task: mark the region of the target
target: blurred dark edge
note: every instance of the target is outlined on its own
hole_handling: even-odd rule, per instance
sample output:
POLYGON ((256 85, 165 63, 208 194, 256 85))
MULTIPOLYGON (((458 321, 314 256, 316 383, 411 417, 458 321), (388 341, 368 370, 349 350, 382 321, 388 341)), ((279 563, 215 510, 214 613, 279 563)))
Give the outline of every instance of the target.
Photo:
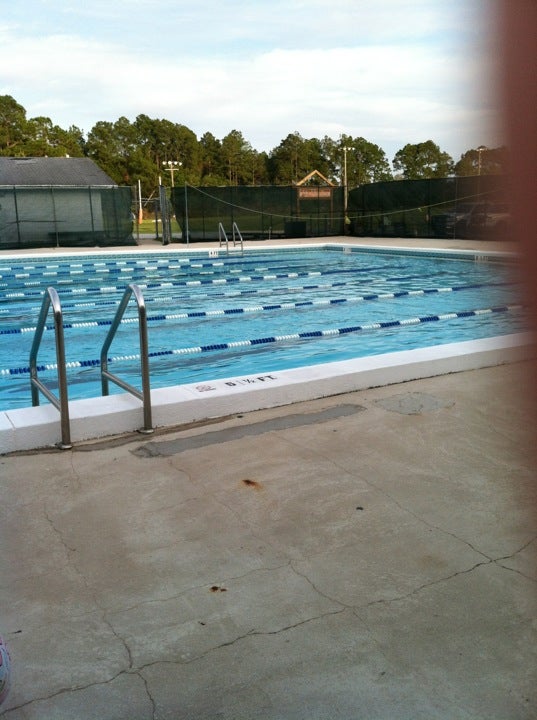
MULTIPOLYGON (((498 89, 502 108, 503 129, 510 154, 510 188, 514 222, 514 232, 523 256, 522 270, 527 296, 533 307, 533 333, 536 329, 537 287, 537 224, 536 220, 537 206, 537 0, 499 0, 497 24, 499 48, 502 54, 501 75, 498 89)), ((534 419, 537 420, 537 397, 536 366, 534 362, 527 377, 527 392, 533 394, 534 419)))

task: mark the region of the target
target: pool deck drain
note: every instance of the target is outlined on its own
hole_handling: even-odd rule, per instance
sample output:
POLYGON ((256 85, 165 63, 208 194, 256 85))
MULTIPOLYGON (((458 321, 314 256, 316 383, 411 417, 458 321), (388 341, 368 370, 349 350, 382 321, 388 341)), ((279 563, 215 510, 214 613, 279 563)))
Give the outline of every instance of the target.
POLYGON ((434 411, 441 408, 450 407, 454 401, 440 399, 424 393, 412 392, 385 398, 377 401, 377 404, 387 410, 406 415, 411 415, 434 411))

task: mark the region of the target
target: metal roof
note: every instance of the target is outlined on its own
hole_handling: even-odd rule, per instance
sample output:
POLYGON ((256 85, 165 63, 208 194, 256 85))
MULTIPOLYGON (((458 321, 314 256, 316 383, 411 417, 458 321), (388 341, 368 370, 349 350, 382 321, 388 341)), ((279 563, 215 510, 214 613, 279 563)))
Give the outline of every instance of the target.
POLYGON ((51 157, 0 157, 0 185, 19 186, 115 186, 118 185, 89 158, 51 157))

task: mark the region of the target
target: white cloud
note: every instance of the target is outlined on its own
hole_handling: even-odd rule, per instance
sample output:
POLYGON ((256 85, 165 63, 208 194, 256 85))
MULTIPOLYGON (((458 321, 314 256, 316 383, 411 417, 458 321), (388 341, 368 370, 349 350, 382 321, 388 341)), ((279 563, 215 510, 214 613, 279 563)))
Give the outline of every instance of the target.
MULTIPOLYGON (((0 94, 10 94, 27 109, 28 116, 46 115, 64 128, 74 124, 87 132, 99 120, 115 121, 122 115, 132 120, 141 113, 188 125, 198 136, 207 130, 220 137, 238 128, 257 150, 270 150, 291 132, 298 131, 305 137, 360 135, 384 148, 389 158, 406 143, 432 139, 457 159, 461 152, 482 143, 494 145, 494 101, 483 80, 492 64, 485 48, 473 49, 462 44, 459 53, 454 53, 455 40, 444 39, 458 22, 463 33, 480 2, 465 2, 458 16, 438 0, 386 0, 377 4, 348 0, 302 0, 247 3, 242 0, 210 0, 199 7, 185 2, 136 0, 128 20, 143 33, 144 43, 127 42, 129 36, 137 38, 141 34, 121 25, 127 3, 94 2, 76 7, 76 21, 87 11, 88 32, 57 32, 39 34, 13 24, 0 26, 0 94), (91 23, 91 13, 106 13, 107 30, 99 33, 91 23), (155 29, 169 21, 167 33, 153 36, 154 51, 148 51, 155 18, 155 29), (194 34, 194 26, 210 17, 210 21, 194 34), (147 12, 157 4, 160 8, 157 18, 147 12), (190 50, 201 36, 205 47, 190 50), (144 16, 146 23, 135 25, 137 18, 144 16)), ((51 0, 46 4, 53 15, 65 9, 65 4, 51 0)))

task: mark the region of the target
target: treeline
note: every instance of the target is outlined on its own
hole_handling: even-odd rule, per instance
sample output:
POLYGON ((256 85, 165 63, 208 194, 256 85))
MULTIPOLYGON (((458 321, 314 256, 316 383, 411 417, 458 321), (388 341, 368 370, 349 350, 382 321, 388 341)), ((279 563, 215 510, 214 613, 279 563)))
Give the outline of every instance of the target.
POLYGON ((336 140, 329 137, 304 139, 298 132, 291 133, 269 152, 257 152, 238 130, 233 130, 220 140, 207 131, 199 138, 186 126, 163 119, 154 119, 140 113, 133 122, 122 116, 116 122, 98 121, 86 136, 78 127, 72 126, 66 130, 54 125, 48 117, 27 118, 26 109, 9 95, 0 96, 0 156, 55 156, 90 157, 119 185, 132 185, 141 181, 143 195, 151 193, 160 181, 166 185, 188 183, 192 185, 292 185, 315 169, 335 183, 342 184, 345 166, 349 188, 382 180, 501 174, 507 172, 507 152, 505 147, 493 148, 481 147, 467 150, 457 162, 431 140, 415 144, 407 144, 395 154, 391 165, 382 148, 362 137, 341 136, 336 140))

